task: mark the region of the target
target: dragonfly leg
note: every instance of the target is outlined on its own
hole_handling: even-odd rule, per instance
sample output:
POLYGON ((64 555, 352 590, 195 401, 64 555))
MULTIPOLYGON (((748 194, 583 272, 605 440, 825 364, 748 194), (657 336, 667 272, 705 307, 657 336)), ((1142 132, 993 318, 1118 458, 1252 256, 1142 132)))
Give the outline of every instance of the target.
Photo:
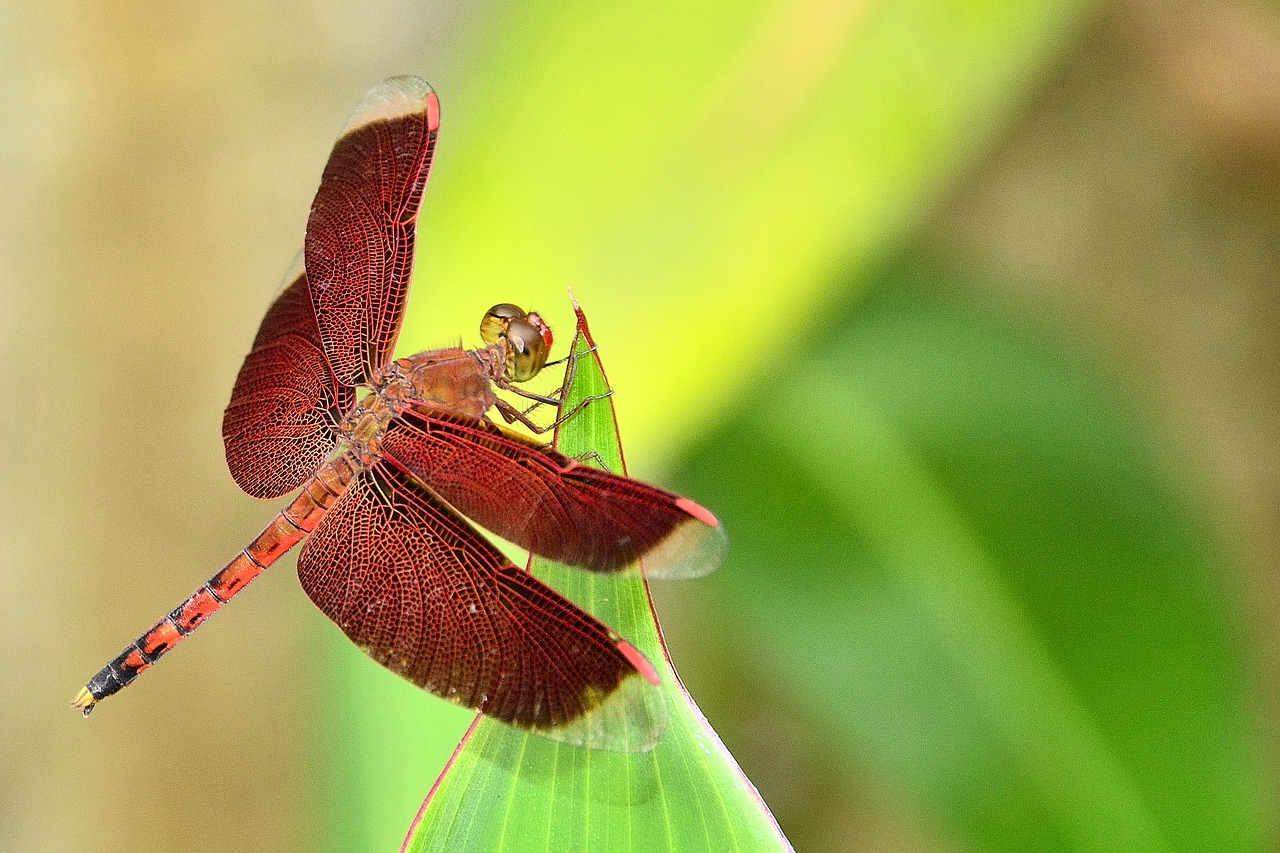
MULTIPOLYGON (((585 398, 576 405, 572 410, 559 416, 550 424, 545 426, 538 424, 528 416, 537 406, 531 407, 527 410, 521 411, 504 400, 498 399, 494 405, 507 423, 519 422, 523 424, 536 434, 541 435, 551 431, 571 418, 576 415, 591 403, 608 398, 613 393, 611 389, 605 393, 585 398)), ((538 405, 542 404, 547 401, 539 401, 538 405)), ((558 405, 558 401, 553 402, 558 405)))
POLYGON ((595 465, 601 469, 614 474, 596 450, 591 450, 584 454, 573 457, 580 462, 594 461, 595 465))
POLYGON ((524 411, 518 409, 505 400, 498 399, 495 404, 498 411, 508 424, 519 422, 539 436, 554 428, 554 425, 545 427, 532 420, 528 415, 536 406, 524 411))

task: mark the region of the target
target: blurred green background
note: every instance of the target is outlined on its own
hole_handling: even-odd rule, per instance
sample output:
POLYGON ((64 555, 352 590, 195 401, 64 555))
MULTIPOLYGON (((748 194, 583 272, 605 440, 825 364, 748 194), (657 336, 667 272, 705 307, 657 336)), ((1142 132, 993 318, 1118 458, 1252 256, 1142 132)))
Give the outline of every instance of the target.
POLYGON ((684 491, 726 519, 732 556, 712 578, 654 589, 673 657, 695 697, 800 851, 1274 850, 1280 610, 1274 566, 1280 517, 1280 265, 1280 16, 1272 3, 1038 2, 442 3, 173 4, 87 0, 0 6, 0 342, 5 360, 0 551, 0 850, 394 850, 469 718, 372 666, 304 599, 286 560, 169 661, 84 722, 65 705, 87 676, 218 569, 274 512, 240 494, 225 472, 218 424, 233 378, 280 276, 299 247, 311 196, 336 132, 367 87, 396 72, 428 77, 442 96, 443 132, 420 226, 420 252, 402 352, 475 340, 479 314, 498 300, 533 304, 567 333, 572 285, 604 350, 632 473, 684 491))

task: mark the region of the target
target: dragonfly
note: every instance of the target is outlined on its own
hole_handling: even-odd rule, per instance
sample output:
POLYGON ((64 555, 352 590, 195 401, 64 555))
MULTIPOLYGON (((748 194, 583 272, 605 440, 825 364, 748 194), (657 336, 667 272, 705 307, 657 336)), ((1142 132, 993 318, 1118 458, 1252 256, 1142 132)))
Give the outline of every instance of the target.
POLYGON ((652 663, 626 639, 506 557, 472 522, 536 555, 604 575, 634 574, 637 563, 649 578, 688 578, 707 574, 723 561, 728 542, 717 516, 691 500, 563 455, 535 437, 512 429, 518 421, 545 433, 529 415, 539 403, 559 402, 520 387, 546 367, 554 335, 539 315, 505 302, 487 311, 480 325, 483 348, 441 348, 402 358, 392 357, 409 291, 418 215, 441 124, 439 100, 430 85, 415 77, 394 77, 368 91, 332 149, 307 221, 304 248, 262 323, 238 375, 222 425, 228 467, 238 486, 257 499, 295 498, 229 563, 92 677, 71 703, 85 713, 135 680, 300 541, 297 572, 306 595, 369 657, 427 691, 525 731, 584 747, 633 752, 654 746, 666 725, 662 703, 653 701, 660 679, 652 663), (534 400, 526 409, 505 398, 514 395, 534 400))

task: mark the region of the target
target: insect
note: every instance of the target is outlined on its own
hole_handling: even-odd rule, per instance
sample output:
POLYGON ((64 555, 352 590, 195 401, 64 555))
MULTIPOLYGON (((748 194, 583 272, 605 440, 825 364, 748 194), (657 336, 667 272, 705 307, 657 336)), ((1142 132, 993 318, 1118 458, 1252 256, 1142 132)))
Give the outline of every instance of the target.
POLYGON ((654 745, 666 721, 646 699, 659 678, 652 664, 625 639, 508 559, 468 522, 467 518, 536 554, 597 573, 622 573, 641 558, 649 577, 693 577, 711 571, 722 561, 728 543, 718 518, 698 504, 664 490, 582 464, 489 419, 494 409, 510 423, 531 420, 493 390, 502 388, 541 402, 556 402, 516 387, 543 369, 554 338, 540 316, 503 303, 482 318, 480 349, 446 348, 393 359, 409 286, 418 211, 438 136, 440 111, 436 93, 421 79, 397 76, 370 89, 335 143, 310 212, 303 252, 260 328, 238 376, 222 425, 228 466, 241 489, 260 499, 298 495, 226 566, 95 675, 72 703, 85 712, 129 684, 299 541, 298 576, 307 595, 366 655, 439 696, 530 732, 588 747, 635 751, 654 745))

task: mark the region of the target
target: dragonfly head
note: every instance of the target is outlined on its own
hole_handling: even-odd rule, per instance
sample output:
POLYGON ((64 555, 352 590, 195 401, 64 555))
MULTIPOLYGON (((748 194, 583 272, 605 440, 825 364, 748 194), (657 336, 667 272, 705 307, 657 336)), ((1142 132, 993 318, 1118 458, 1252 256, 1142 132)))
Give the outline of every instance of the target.
POLYGON ((543 367, 547 360, 553 341, 553 336, 549 327, 536 312, 526 312, 514 304, 502 303, 494 306, 486 313, 480 326, 481 338, 490 346, 502 343, 506 352, 505 379, 514 382, 524 382, 535 376, 543 367))

